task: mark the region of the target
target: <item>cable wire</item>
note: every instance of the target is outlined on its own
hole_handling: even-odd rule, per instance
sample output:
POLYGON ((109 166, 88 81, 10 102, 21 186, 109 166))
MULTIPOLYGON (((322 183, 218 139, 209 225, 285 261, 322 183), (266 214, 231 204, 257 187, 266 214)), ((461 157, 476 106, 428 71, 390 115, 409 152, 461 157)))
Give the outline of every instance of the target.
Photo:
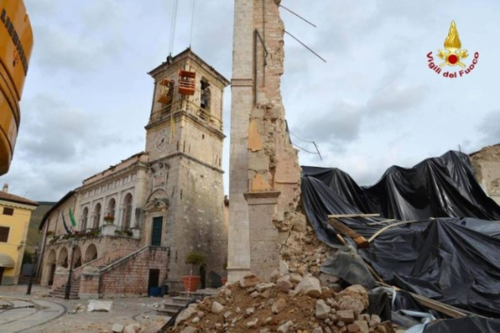
POLYGON ((288 132, 301 141, 313 144, 317 152, 316 153, 312 152, 309 151, 293 143, 292 144, 302 150, 308 153, 313 154, 319 155, 319 156, 322 161, 322 156, 320 152, 319 148, 315 142, 316 141, 309 141, 302 139, 298 136, 288 129, 287 128, 288 132))

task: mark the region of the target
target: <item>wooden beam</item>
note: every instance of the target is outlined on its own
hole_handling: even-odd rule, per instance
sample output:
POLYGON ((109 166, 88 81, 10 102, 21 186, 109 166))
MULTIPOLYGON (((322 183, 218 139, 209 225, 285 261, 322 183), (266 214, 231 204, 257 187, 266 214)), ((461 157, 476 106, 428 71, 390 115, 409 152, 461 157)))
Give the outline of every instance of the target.
POLYGON ((357 244, 358 248, 368 248, 369 246, 369 242, 362 236, 355 231, 351 229, 347 226, 338 220, 333 218, 329 218, 328 223, 334 227, 337 232, 347 236, 354 240, 355 243, 357 244))
MULTIPOLYGON (((427 298, 427 297, 410 292, 407 291, 415 300, 423 306, 427 308, 432 309, 449 316, 453 318, 460 318, 468 316, 474 316, 483 318, 487 318, 486 317, 461 309, 455 307, 438 301, 427 298)), ((382 286, 395 289, 397 292, 403 289, 397 287, 389 285, 383 282, 378 282, 379 285, 382 286)))
POLYGON ((380 214, 375 214, 375 213, 373 214, 338 214, 328 215, 328 218, 347 218, 364 217, 380 217, 380 214))

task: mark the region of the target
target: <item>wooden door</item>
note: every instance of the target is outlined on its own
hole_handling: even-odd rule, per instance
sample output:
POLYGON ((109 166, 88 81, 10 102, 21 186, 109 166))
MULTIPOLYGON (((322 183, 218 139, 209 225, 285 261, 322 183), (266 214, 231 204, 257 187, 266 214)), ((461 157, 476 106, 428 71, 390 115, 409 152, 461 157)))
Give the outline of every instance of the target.
POLYGON ((154 217, 152 223, 152 230, 151 245, 154 246, 161 246, 162 235, 163 217, 154 217))

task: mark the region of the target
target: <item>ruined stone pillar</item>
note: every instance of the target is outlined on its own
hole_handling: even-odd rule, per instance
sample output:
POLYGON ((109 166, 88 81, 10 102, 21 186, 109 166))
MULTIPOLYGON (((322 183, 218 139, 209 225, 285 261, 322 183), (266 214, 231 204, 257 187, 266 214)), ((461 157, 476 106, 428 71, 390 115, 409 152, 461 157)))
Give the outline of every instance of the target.
POLYGON ((280 248, 279 233, 272 223, 272 217, 276 215, 277 202, 280 192, 272 191, 266 192, 247 192, 245 195, 248 204, 250 225, 249 224, 250 246, 250 266, 253 273, 265 280, 270 280, 272 272, 279 267, 280 260, 280 256, 279 252, 280 248))
POLYGON ((283 72, 284 54, 284 26, 279 14, 279 0, 235 0, 235 13, 231 142, 229 246, 229 258, 244 258, 243 261, 229 261, 229 281, 236 280, 236 274, 231 274, 231 266, 241 262, 254 273, 265 279, 279 266, 281 245, 286 239, 300 194, 300 171, 297 154, 290 141, 280 89, 281 76, 283 72), (245 192, 246 204, 241 201, 243 192, 245 192))
POLYGON ((253 54, 253 0, 235 0, 234 21, 233 50, 232 97, 231 109, 230 150, 230 179, 229 196, 230 200, 229 211, 228 242, 228 282, 234 282, 250 271, 248 213, 247 204, 243 195, 248 189, 248 131, 249 115, 253 107, 253 72, 252 68, 253 54))

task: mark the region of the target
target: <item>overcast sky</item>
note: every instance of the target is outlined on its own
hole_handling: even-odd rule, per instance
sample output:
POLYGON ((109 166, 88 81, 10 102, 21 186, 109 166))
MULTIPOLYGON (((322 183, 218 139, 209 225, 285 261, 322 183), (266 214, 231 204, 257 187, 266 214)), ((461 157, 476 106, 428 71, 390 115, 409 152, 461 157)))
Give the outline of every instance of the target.
MULTIPOLYGON (((336 167, 348 172, 360 185, 370 185, 376 182, 387 168, 395 164, 408 168, 428 157, 439 156, 451 149, 472 152, 484 146, 500 142, 500 107, 498 102, 500 67, 495 61, 500 53, 498 38, 500 34, 500 1, 365 0, 283 0, 282 4, 315 23, 317 28, 312 27, 282 9, 286 29, 328 60, 325 64, 291 38, 285 37, 285 73, 282 79, 282 92, 293 141, 305 150, 314 151, 314 145, 297 139, 316 142, 323 158, 304 152, 300 153, 300 164, 336 167), (456 21, 463 47, 471 55, 462 62, 470 65, 474 52, 480 52, 478 63, 472 72, 464 77, 455 79, 444 78, 427 68, 427 53, 442 49, 452 19, 456 21)), ((34 30, 35 44, 22 102, 22 121, 11 170, 0 182, 9 182, 10 192, 40 201, 57 201, 68 191, 81 185, 82 180, 145 149, 145 126, 150 112, 153 83, 147 72, 163 62, 168 54, 173 0, 25 0, 34 30)), ((197 0, 192 38, 192 49, 225 76, 231 79, 233 11, 233 0, 197 0)), ((179 0, 174 55, 189 46, 192 0, 179 0)), ((229 138, 230 87, 225 92, 225 131, 229 138)), ((228 139, 226 139, 224 168, 228 174, 228 139)))

